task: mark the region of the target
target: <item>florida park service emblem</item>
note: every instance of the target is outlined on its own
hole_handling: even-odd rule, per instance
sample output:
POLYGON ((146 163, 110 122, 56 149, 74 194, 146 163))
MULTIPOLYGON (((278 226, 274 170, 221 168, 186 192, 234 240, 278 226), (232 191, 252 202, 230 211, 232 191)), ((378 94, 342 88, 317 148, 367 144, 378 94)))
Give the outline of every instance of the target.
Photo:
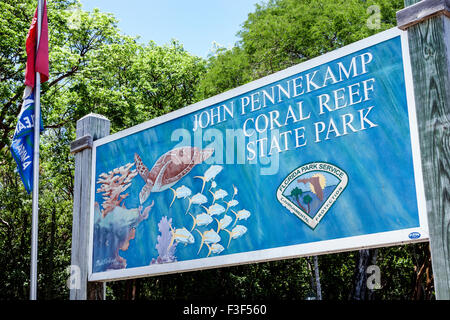
POLYGON ((323 162, 313 162, 301 166, 290 173, 279 186, 277 190, 277 199, 284 207, 294 214, 311 228, 314 229, 341 194, 347 185, 348 179, 346 172, 334 165, 323 162))

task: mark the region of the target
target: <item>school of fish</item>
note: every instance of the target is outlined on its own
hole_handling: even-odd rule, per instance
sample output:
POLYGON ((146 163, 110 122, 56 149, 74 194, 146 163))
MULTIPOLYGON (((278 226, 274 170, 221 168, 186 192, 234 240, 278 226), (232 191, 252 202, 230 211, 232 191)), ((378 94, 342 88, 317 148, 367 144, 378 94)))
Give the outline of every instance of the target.
MULTIPOLYGON (((185 216, 187 220, 179 227, 170 227, 170 241, 169 248, 175 244, 193 245, 196 241, 194 235, 199 238, 198 256, 204 247, 208 250, 206 258, 213 254, 219 254, 229 247, 232 240, 242 237, 248 230, 246 226, 238 223, 251 217, 251 212, 245 209, 236 210, 239 203, 235 198, 238 193, 238 188, 233 184, 231 190, 219 187, 215 179, 224 168, 219 165, 211 165, 202 176, 193 176, 202 182, 201 191, 196 193, 184 185, 177 187, 173 186, 198 163, 208 158, 212 153, 210 149, 200 150, 186 147, 172 150, 175 155, 190 152, 193 160, 182 168, 175 167, 178 163, 168 156, 170 152, 160 158, 151 170, 144 165, 139 155, 135 154, 135 162, 106 173, 100 174, 97 183, 102 186, 96 191, 103 194, 103 206, 101 223, 105 224, 108 219, 117 216, 113 214, 119 209, 126 210, 123 200, 129 195, 123 193, 131 184, 131 180, 139 174, 146 183, 139 195, 141 206, 135 211, 140 213, 143 204, 152 192, 170 191, 172 196, 169 208, 173 206, 176 201, 183 201, 186 206, 185 216), (202 213, 192 213, 195 207, 197 211, 202 213), (136 164, 136 170, 130 169, 136 164), (209 182, 209 188, 204 189, 209 182)), ((145 213, 147 218, 149 208, 145 213)), ((154 201, 149 207, 153 207, 154 201)), ((126 218, 121 215, 117 217, 126 218)))
POLYGON ((220 254, 230 246, 232 240, 240 238, 247 233, 248 228, 240 223, 251 216, 251 212, 245 209, 236 210, 240 202, 235 198, 238 193, 238 189, 234 184, 230 193, 224 188, 220 188, 215 179, 218 174, 223 170, 223 167, 218 165, 212 165, 204 172, 203 176, 193 177, 202 181, 201 191, 194 194, 187 186, 183 185, 175 189, 170 188, 173 194, 173 197, 169 207, 171 207, 177 199, 187 199, 187 208, 184 215, 189 215, 191 219, 186 220, 185 226, 172 230, 171 246, 175 242, 190 245, 196 243, 194 235, 197 235, 199 244, 198 255, 201 253, 203 248, 207 248, 206 258, 213 254, 220 254), (195 206, 203 212, 197 214, 190 213, 195 206), (210 194, 209 198, 212 198, 210 203, 206 194, 210 194), (205 189, 207 183, 210 183, 209 188, 205 189))

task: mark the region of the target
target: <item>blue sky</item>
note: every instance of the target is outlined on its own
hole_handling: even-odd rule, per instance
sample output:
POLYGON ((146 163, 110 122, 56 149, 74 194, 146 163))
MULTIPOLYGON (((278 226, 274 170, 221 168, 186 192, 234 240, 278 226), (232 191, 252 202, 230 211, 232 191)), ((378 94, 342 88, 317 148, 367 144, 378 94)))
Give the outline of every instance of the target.
POLYGON ((151 40, 155 41, 159 46, 167 43, 173 38, 179 40, 190 53, 206 58, 214 41, 224 47, 232 47, 237 40, 236 33, 241 29, 241 25, 245 22, 249 13, 254 12, 256 3, 261 3, 261 0, 81 0, 84 10, 90 11, 94 8, 98 8, 103 12, 112 12, 119 21, 119 28, 125 34, 133 36, 137 35, 141 36, 141 42, 146 43, 151 40))

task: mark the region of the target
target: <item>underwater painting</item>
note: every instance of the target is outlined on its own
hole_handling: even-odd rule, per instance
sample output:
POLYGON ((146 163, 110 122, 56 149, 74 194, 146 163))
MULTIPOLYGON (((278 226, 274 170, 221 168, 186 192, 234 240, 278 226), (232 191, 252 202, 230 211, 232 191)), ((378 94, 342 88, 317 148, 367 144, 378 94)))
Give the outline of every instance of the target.
MULTIPOLYGON (((95 274, 138 269, 140 274, 165 273, 164 266, 174 266, 170 272, 183 271, 187 262, 192 262, 190 270, 238 262, 257 261, 282 257, 277 249, 296 248, 292 253, 300 255, 311 253, 302 249, 304 244, 320 244, 329 241, 381 234, 396 234, 385 241, 379 236, 378 243, 409 240, 396 232, 403 230, 420 230, 423 235, 420 204, 422 191, 417 188, 417 164, 414 159, 406 73, 401 34, 395 30, 389 30, 365 42, 332 53, 167 115, 94 142, 93 188, 91 246, 91 273, 95 274)), ((356 241, 350 245, 356 247, 365 245, 356 241)))

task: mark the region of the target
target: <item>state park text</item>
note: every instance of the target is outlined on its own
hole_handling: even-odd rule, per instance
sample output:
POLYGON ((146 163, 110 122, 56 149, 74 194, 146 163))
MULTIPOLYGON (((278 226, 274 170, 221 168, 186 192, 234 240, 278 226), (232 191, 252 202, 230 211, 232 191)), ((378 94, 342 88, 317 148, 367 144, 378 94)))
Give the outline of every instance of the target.
MULTIPOLYGON (((226 128, 234 131, 234 137, 238 138, 238 148, 245 144, 245 160, 249 161, 270 156, 293 149, 304 147, 310 142, 319 143, 335 138, 377 127, 378 125, 373 115, 376 105, 372 102, 377 83, 375 77, 368 77, 370 64, 374 59, 372 52, 365 52, 351 58, 348 63, 341 61, 327 64, 326 68, 318 69, 289 78, 226 101, 220 104, 196 113, 192 117, 192 127, 190 131, 194 133, 204 130, 208 131, 229 121, 234 123, 226 128), (334 112, 345 109, 346 113, 339 112, 335 117, 334 112)), ((222 132, 218 131, 207 134, 209 140, 213 140, 212 145, 223 142, 222 132)), ((185 139, 190 139, 190 133, 172 135, 172 141, 183 137, 179 145, 186 144, 185 139)), ((222 159, 215 158, 213 162, 224 163, 222 159)), ((233 159, 226 159, 226 163, 233 163, 233 159)))

